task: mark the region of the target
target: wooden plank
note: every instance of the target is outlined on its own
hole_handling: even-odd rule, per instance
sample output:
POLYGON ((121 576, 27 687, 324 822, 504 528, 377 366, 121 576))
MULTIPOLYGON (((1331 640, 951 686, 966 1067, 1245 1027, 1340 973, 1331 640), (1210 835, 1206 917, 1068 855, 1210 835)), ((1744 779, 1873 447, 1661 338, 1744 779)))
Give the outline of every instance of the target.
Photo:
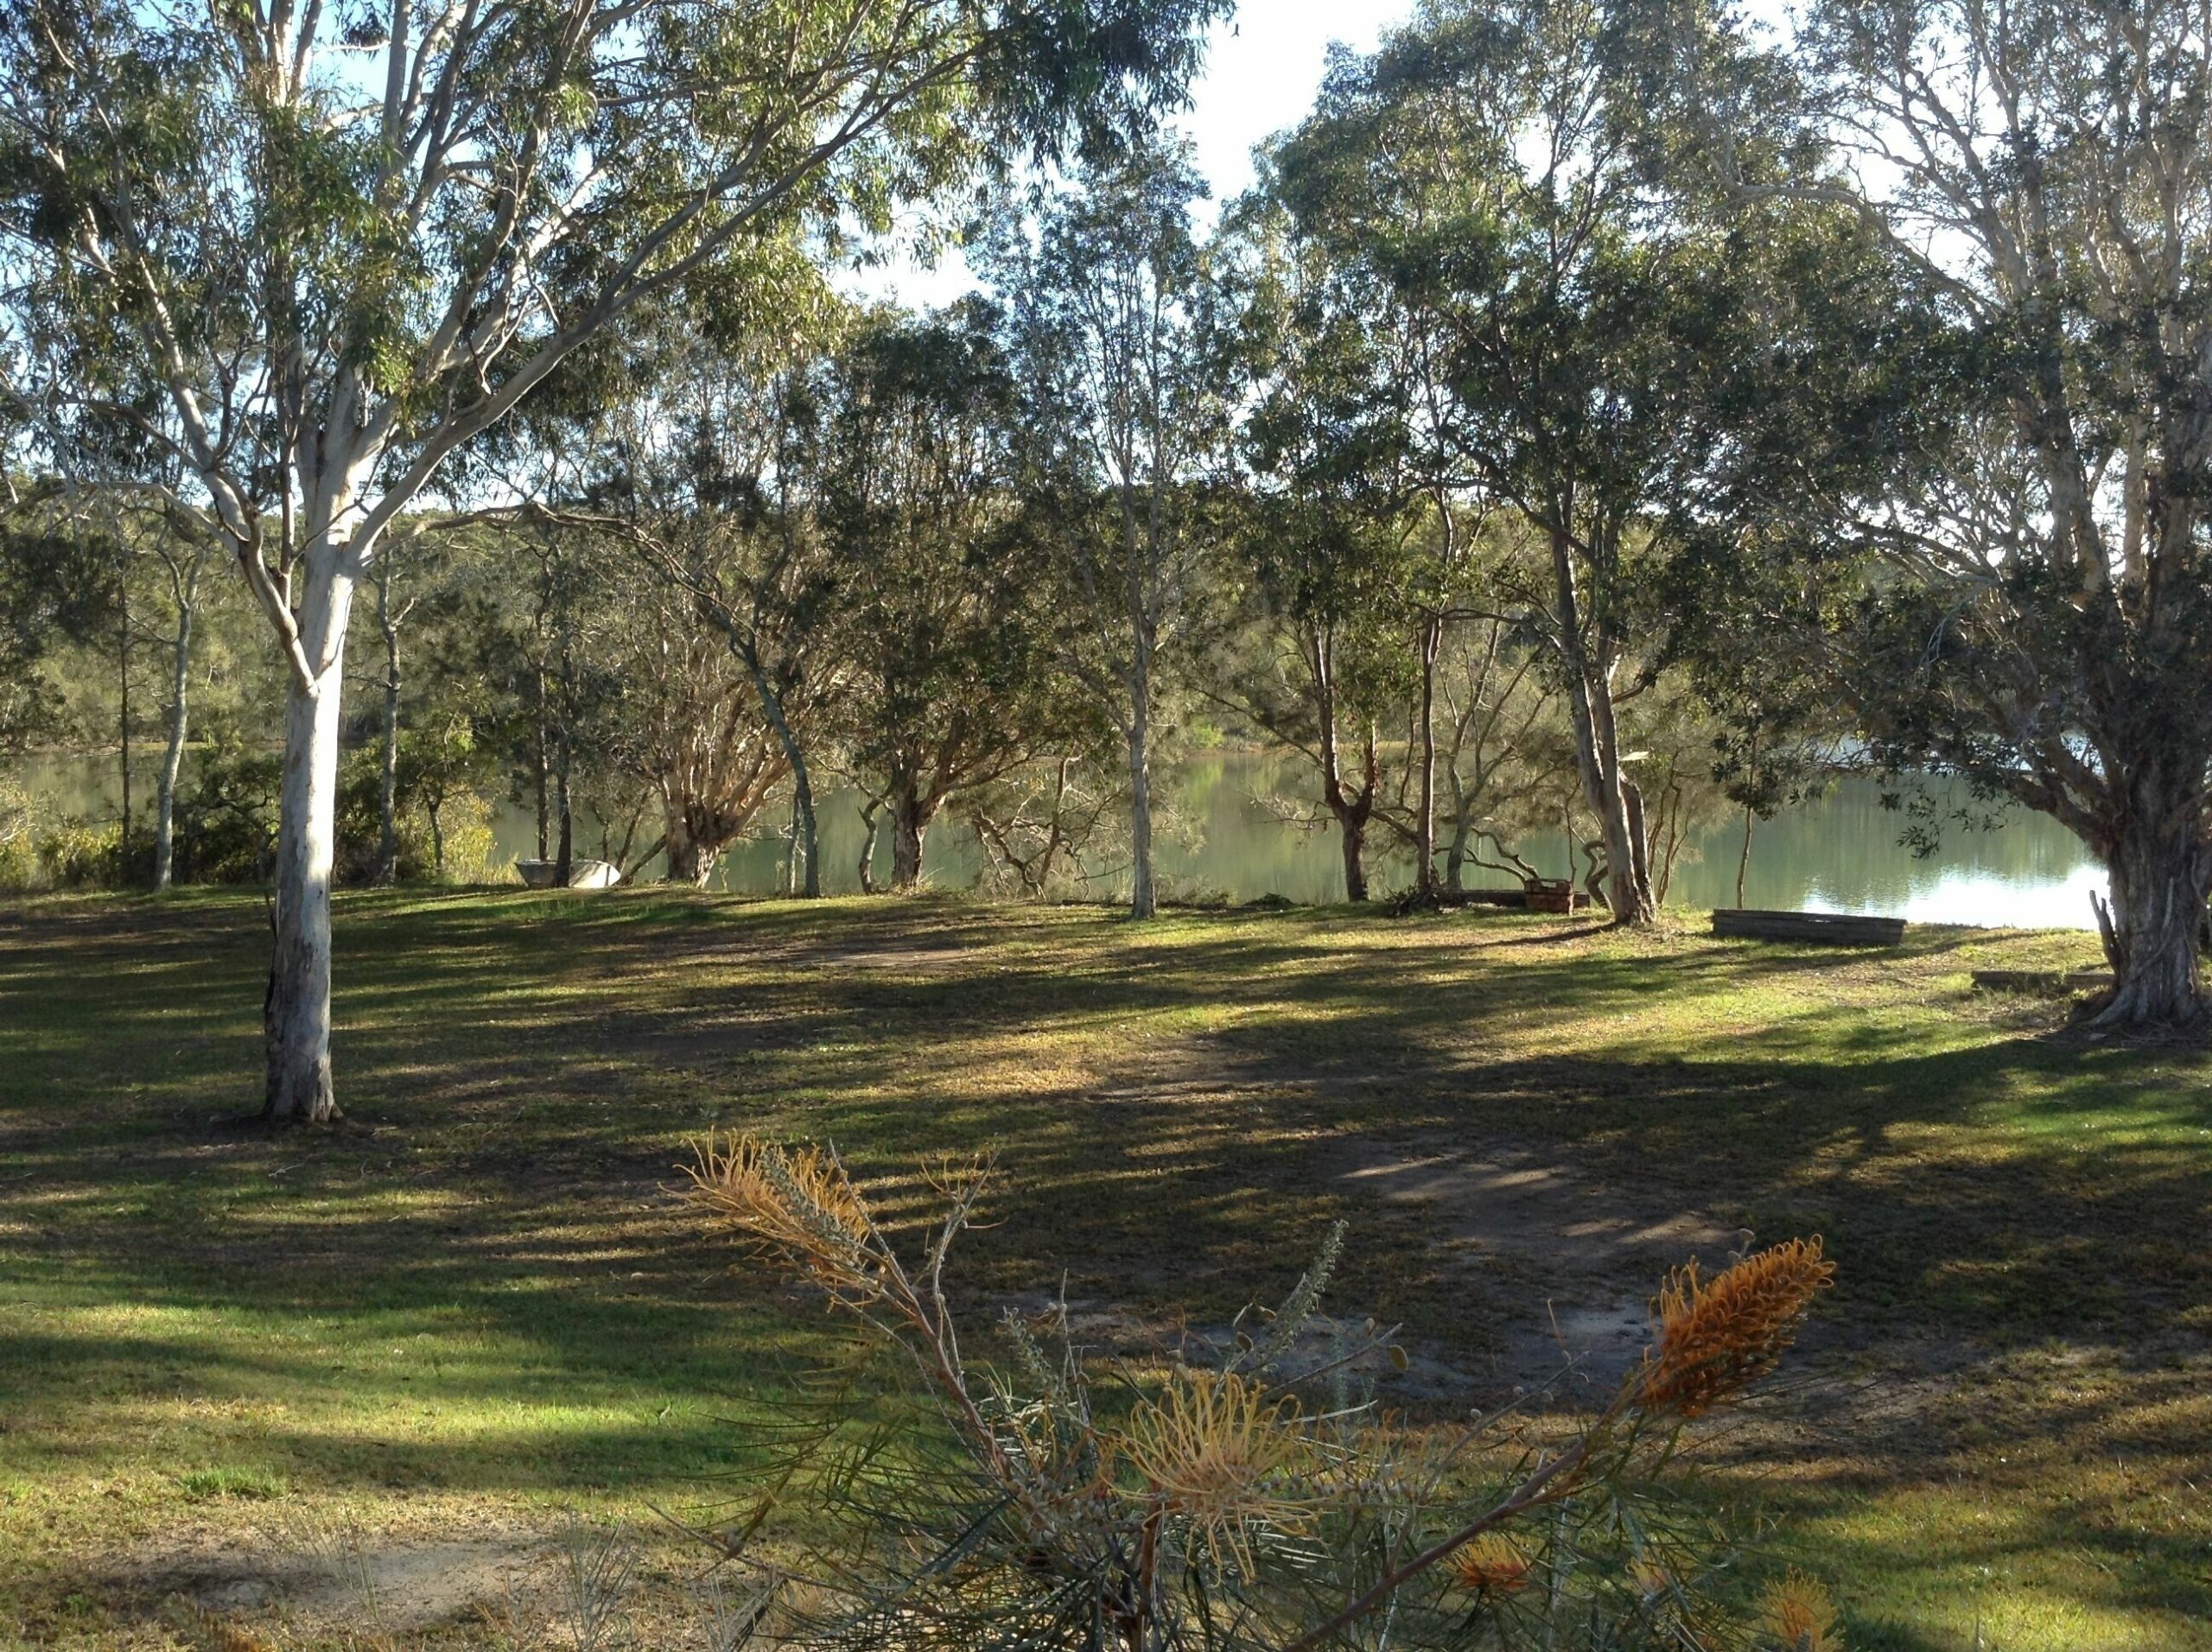
POLYGON ((1478 888, 1453 890, 1440 887, 1425 894, 1409 890, 1395 898, 1387 909, 1395 916, 1405 916, 1418 911, 1436 911, 1472 906, 1487 906, 1511 910, 1536 910, 1559 912, 1584 910, 1590 903, 1585 893, 1559 885, 1548 886, 1551 899, 1545 899, 1546 889, 1533 893, 1522 888, 1478 888))
POLYGON ((1903 918, 1851 914, 1765 911, 1749 909, 1719 909, 1713 913, 1712 932, 1717 937, 1844 945, 1891 946, 1902 943, 1906 925, 1903 918))
POLYGON ((2059 995, 2075 992, 2109 989, 2115 982, 2109 970, 2002 969, 1978 969, 1972 972, 1973 985, 1978 989, 2059 995))

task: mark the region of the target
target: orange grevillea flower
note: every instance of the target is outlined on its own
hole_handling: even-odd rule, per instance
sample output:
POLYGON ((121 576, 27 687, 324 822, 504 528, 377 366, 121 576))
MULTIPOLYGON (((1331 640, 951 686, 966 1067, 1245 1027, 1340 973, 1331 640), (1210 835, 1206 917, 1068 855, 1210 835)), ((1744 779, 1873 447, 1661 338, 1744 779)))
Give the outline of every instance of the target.
POLYGON ((1517 1592, 1529 1585, 1533 1565, 1528 1554, 1509 1538, 1496 1533, 1484 1533, 1468 1541, 1449 1560, 1452 1579, 1460 1588, 1477 1594, 1494 1597, 1517 1592))
POLYGON ((794 1253, 829 1282, 848 1287, 867 1283, 868 1276, 862 1246, 873 1231, 873 1221, 836 1155, 815 1146, 791 1150, 743 1134, 723 1143, 711 1137, 699 1146, 695 1164, 689 1167, 691 1201, 720 1215, 739 1230, 794 1253))
POLYGON ((1292 1531, 1306 1525, 1309 1499, 1293 1477, 1305 1446, 1298 1407, 1293 1400, 1268 1401, 1262 1385, 1234 1374, 1191 1370, 1178 1372, 1157 1399, 1138 1407, 1121 1444, 1126 1459, 1145 1479, 1166 1511, 1187 1519, 1199 1543, 1219 1562, 1234 1560, 1248 1574, 1251 1568, 1249 1534, 1262 1525, 1292 1531))
POLYGON ((1734 1395, 1771 1369, 1792 1339, 1813 1299, 1831 1282, 1835 1268, 1823 1258, 1821 1241, 1817 1238, 1793 1240, 1745 1257, 1710 1280, 1703 1279, 1694 1261, 1670 1275, 1658 1299, 1658 1333, 1656 1349, 1647 1355, 1636 1398, 1645 1409, 1694 1417, 1734 1395))
POLYGON ((1766 1590, 1761 1600, 1760 1629, 1783 1652, 1844 1652, 1844 1644, 1837 1631, 1835 1606, 1824 1586, 1816 1579, 1794 1570, 1766 1590))

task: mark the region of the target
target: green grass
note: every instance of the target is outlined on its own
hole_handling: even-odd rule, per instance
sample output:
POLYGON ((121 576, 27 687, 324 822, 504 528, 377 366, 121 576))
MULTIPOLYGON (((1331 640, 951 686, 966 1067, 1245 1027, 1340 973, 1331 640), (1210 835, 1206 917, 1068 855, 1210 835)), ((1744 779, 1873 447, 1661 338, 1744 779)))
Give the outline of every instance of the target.
POLYGON ((2019 1652, 2212 1647, 2212 1060, 2195 1046, 2126 1047, 2063 1033, 2055 1006, 1970 993, 1970 967, 2088 963, 2087 937, 1920 931, 1900 952, 1869 955, 1606 933, 1578 920, 1468 916, 1397 921, 1347 911, 1179 914, 1137 929, 1097 911, 902 902, 748 903, 647 891, 592 897, 404 892, 340 900, 337 1064, 346 1128, 267 1136, 238 1122, 256 1107, 264 917, 254 897, 33 899, 0 917, 0 1644, 159 1647, 179 1554, 262 1543, 283 1520, 347 1521, 390 1541, 550 1527, 564 1509, 630 1514, 712 1498, 748 1418, 829 1336, 818 1317, 686 1217, 667 1192, 687 1138, 714 1125, 831 1138, 866 1174, 893 1179, 925 1155, 995 1146, 1013 1180, 961 1271, 976 1301, 1058 1288, 1150 1323, 1210 1322, 1286 1287, 1332 1217, 1353 1223, 1339 1303, 1405 1324, 1412 1350, 1482 1380, 1574 1290, 1649 1291, 1675 1216, 1773 1236, 1821 1230, 1843 1271, 1796 1369, 1812 1383, 1723 1450, 1724 1475, 1778 1516, 1781 1548, 1834 1579, 1857 1649, 2019 1652), (1385 1198, 1354 1168, 1455 1153, 1541 1174, 1514 1234, 1465 1234, 1481 1202, 1385 1198), (1631 1237, 1546 1247, 1599 1217, 1631 1237))

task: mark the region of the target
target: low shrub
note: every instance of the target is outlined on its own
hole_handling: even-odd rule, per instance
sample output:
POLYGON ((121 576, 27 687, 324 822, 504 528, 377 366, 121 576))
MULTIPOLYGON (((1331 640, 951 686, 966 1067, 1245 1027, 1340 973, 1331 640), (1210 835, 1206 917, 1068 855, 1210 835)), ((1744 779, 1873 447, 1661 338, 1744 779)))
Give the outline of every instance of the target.
POLYGON ((52 823, 41 829, 35 840, 35 858, 41 880, 53 887, 68 889, 114 886, 120 882, 123 860, 121 828, 118 823, 98 824, 73 817, 52 823))
POLYGON ((1737 1402, 1770 1370, 1834 1271, 1816 1239, 1760 1250, 1709 1278, 1692 1264, 1665 1282, 1649 1351, 1600 1410, 1569 1434, 1494 1417, 1453 1428, 1416 1427, 1386 1412, 1351 1379, 1368 1362, 1405 1363, 1380 1331, 1354 1350, 1307 1335, 1342 1243, 1340 1225, 1287 1299, 1273 1312, 1249 1311, 1223 1348, 1147 1375, 1094 1364, 1071 1343, 1064 1312, 1039 1326, 1009 1312, 1001 1324, 1004 1369, 970 1363, 944 1282, 949 1255, 994 1183, 988 1162, 942 1166, 929 1177, 938 1207, 911 1251, 899 1249, 833 1151, 741 1140, 703 1143, 690 1172, 690 1202, 814 1287, 902 1379, 891 1392, 848 1376, 830 1386, 761 1463, 731 1530, 709 1539, 750 1581, 749 1645, 904 1652, 1079 1649, 1090 1652, 1301 1652, 1379 1645, 1419 1652, 1508 1648, 1836 1651, 1833 1610, 1815 1583, 1793 1573, 1745 1617, 1723 1608, 1737 1547, 1720 1520, 1684 1495, 1686 1425, 1737 1402), (806 1510, 796 1531, 774 1529, 786 1506, 806 1510))

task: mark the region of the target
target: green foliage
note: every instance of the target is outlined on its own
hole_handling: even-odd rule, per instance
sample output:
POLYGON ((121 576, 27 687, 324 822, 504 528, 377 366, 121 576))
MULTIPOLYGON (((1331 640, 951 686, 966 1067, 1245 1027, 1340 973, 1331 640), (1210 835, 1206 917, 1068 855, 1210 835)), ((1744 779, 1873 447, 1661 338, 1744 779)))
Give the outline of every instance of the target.
POLYGON ((35 844, 35 861, 44 881, 58 888, 113 887, 122 880, 123 847, 119 825, 99 825, 67 818, 49 824, 38 834, 35 844))
POLYGON ((181 1471, 175 1477, 177 1485, 189 1502, 202 1502, 218 1499, 269 1501, 284 1498, 290 1491, 289 1481, 284 1476, 257 1468, 240 1466, 219 1466, 181 1471))
POLYGON ((35 802, 19 780, 0 773, 0 890, 20 892, 31 886, 36 875, 38 861, 35 834, 37 820, 35 802))
POLYGON ((86 531, 50 505, 13 510, 0 524, 0 754, 13 753, 66 732, 64 687, 56 657, 69 642, 82 642, 114 622, 117 546, 104 536, 86 531))
POLYGON ((245 744, 233 737, 218 739, 196 753, 177 805, 177 878, 180 882, 246 883, 264 881, 276 834, 283 760, 280 753, 245 744))

